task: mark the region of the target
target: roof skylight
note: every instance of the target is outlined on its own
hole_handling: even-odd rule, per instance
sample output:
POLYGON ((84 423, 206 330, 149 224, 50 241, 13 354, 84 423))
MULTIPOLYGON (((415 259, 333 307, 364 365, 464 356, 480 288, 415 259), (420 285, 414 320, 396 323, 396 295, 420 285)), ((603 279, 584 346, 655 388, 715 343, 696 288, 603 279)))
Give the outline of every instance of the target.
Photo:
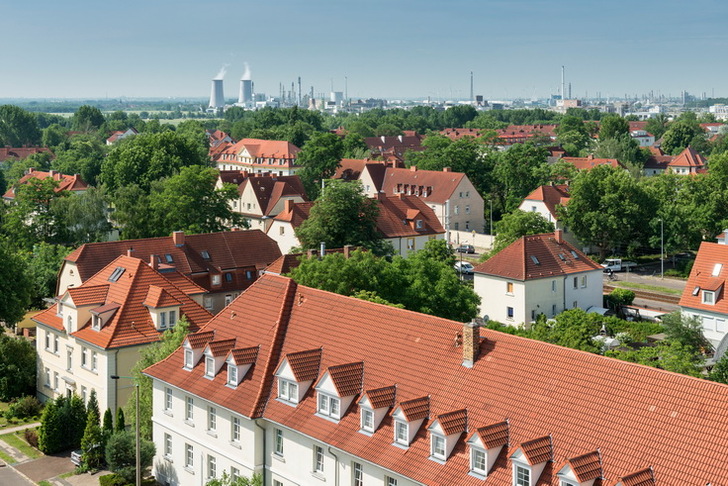
POLYGON ((108 280, 108 281, 112 282, 116 282, 121 276, 125 271, 125 267, 117 267, 114 271, 110 276, 108 280))
POLYGON ((722 269, 722 263, 716 263, 713 268, 712 275, 713 277, 719 276, 720 273, 722 269))
POLYGON ((540 265, 540 262, 536 256, 532 255, 530 257, 535 265, 540 265))

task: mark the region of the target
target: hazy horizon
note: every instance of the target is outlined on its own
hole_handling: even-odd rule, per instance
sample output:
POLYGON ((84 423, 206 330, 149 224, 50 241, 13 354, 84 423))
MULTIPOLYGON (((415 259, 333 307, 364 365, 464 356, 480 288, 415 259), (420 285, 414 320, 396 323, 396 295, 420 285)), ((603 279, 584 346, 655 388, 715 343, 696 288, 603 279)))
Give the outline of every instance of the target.
POLYGON ((474 74, 475 93, 490 99, 543 98, 560 92, 561 65, 566 65, 566 82, 572 84, 572 97, 620 97, 650 92, 676 97, 684 89, 695 95, 728 96, 722 81, 728 77, 728 64, 719 61, 728 46, 728 30, 722 25, 728 13, 728 2, 697 0, 689 4, 676 0, 633 2, 618 0, 596 4, 575 0, 451 1, 413 0, 364 2, 324 0, 302 4, 293 0, 245 5, 229 0, 144 2, 132 0, 121 5, 77 0, 72 11, 68 4, 44 1, 4 5, 5 37, 11 46, 0 53, 4 74, 0 79, 0 99, 207 98, 211 81, 226 64, 225 98, 234 99, 247 62, 257 91, 277 96, 281 82, 288 91, 300 75, 304 94, 313 84, 316 95, 330 90, 343 91, 348 78, 348 96, 396 99, 468 99, 471 70, 474 74))

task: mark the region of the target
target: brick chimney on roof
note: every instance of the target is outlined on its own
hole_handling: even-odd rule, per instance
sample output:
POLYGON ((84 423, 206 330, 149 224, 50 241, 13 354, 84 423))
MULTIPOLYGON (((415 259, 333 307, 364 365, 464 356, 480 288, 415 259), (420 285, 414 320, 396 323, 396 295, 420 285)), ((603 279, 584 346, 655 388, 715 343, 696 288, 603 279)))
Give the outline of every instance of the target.
POLYGON ((150 266, 153 270, 157 270, 158 268, 158 263, 157 256, 153 254, 151 254, 150 257, 150 266))
POLYGON ((452 171, 451 167, 445 167, 444 169, 443 167, 443 172, 452 172, 452 171))
POLYGON ((469 368, 472 368, 479 355, 480 347, 480 322, 476 319, 474 319, 469 322, 463 324, 462 338, 463 358, 462 366, 469 368))
POLYGON ((182 231, 174 231, 172 234, 173 242, 175 246, 180 247, 185 245, 185 233, 182 231))
POLYGON ((562 230, 557 230, 554 232, 554 236, 556 243, 561 244, 563 243, 563 234, 562 230))
POLYGON ((292 199, 286 199, 284 202, 284 211, 287 212, 291 212, 293 209, 295 203, 294 202, 292 199))
POLYGON ((418 170, 416 165, 412 165, 410 168, 411 171, 416 172, 418 170))
POLYGON ((127 256, 129 257, 133 257, 133 255, 134 249, 132 248, 128 248, 127 251, 127 256))

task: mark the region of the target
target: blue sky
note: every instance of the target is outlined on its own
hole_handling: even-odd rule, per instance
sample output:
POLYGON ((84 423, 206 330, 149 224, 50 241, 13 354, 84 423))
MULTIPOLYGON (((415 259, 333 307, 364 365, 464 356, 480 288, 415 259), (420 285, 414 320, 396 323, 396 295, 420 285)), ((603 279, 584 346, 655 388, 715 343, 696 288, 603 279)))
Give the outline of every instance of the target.
POLYGON ((300 74, 305 93, 313 84, 316 93, 329 91, 333 79, 335 89, 343 91, 346 75, 350 96, 450 99, 469 96, 469 72, 474 71, 476 93, 491 99, 543 96, 558 92, 561 65, 565 65, 574 96, 617 96, 649 92, 677 95, 683 88, 694 94, 728 96, 728 27, 728 2, 721 0, 644 0, 640 2, 621 0, 500 0, 277 0, 273 1, 129 0, 122 2, 71 0, 66 2, 9 0, 0 5, 3 31, 0 47, 0 98, 85 97, 208 97, 211 80, 223 65, 228 64, 225 86, 226 98, 235 98, 245 62, 249 63, 257 92, 278 93, 279 81, 288 87, 300 74))

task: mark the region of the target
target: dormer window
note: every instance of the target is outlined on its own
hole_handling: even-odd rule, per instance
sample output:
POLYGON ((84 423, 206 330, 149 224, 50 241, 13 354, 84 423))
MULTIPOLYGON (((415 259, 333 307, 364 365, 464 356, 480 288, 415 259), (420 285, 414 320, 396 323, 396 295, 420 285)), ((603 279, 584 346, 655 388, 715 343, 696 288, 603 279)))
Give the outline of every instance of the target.
POLYGON ((534 486, 539 479, 547 463, 553 460, 553 445, 550 436, 545 436, 540 438, 522 443, 513 453, 510 457, 512 465, 513 483, 514 486, 534 486))
POLYGON ((193 350, 191 349, 185 349, 184 354, 184 367, 189 370, 193 368, 193 350))
POLYGON ((206 356, 205 361, 205 376, 209 378, 210 378, 214 377, 215 373, 215 362, 214 358, 210 356, 206 356))
POLYGON ((486 462, 486 453, 484 450, 477 448, 471 448, 470 461, 470 468, 472 472, 476 474, 485 476, 488 472, 486 462))
POLYGON ((297 404, 309 388, 318 375, 322 351, 321 347, 310 350, 287 354, 276 370, 275 375, 278 380, 278 398, 285 403, 293 404, 297 404))
POLYGON ((212 285, 216 286, 221 284, 221 276, 216 274, 217 275, 212 275, 211 279, 212 283, 212 285))
POLYGON ((711 305, 715 304, 715 293, 716 292, 712 291, 703 290, 702 295, 702 303, 705 304, 711 305))
POLYGON ((278 389, 278 398, 291 403, 298 403, 298 384, 294 382, 281 378, 279 378, 278 389))
POLYGON ((530 468, 522 465, 514 464, 514 486, 531 486, 531 473, 530 468))
POLYGON ((395 421, 395 442, 400 445, 409 446, 409 426, 407 422, 401 421, 395 421))
POLYGON ((102 320, 100 316, 96 315, 95 314, 92 318, 92 329, 96 330, 100 330, 102 320))
POLYGON ((233 386, 237 386, 238 382, 238 370, 237 366, 229 364, 228 365, 228 384, 233 386))
POLYGON ((416 220, 416 229, 423 229, 424 225, 422 220, 416 220))
POLYGON ((320 392, 318 394, 318 408, 317 412, 322 415, 330 417, 334 419, 340 419, 340 399, 335 397, 324 394, 320 392))
POLYGON ((202 250, 200 253, 200 254, 204 260, 210 260, 211 258, 209 252, 206 250, 202 250))
POLYGON ((508 422, 501 422, 476 429, 471 435, 467 442, 470 449, 470 474, 482 478, 487 477, 502 449, 508 444, 509 436, 509 427, 508 422))
POLYGON ((363 431, 370 432, 374 432, 374 413, 372 410, 365 408, 360 408, 361 413, 360 418, 361 423, 360 426, 363 431))
POLYGON ((436 459, 441 460, 446 460, 445 437, 435 434, 431 434, 431 456, 436 459))

